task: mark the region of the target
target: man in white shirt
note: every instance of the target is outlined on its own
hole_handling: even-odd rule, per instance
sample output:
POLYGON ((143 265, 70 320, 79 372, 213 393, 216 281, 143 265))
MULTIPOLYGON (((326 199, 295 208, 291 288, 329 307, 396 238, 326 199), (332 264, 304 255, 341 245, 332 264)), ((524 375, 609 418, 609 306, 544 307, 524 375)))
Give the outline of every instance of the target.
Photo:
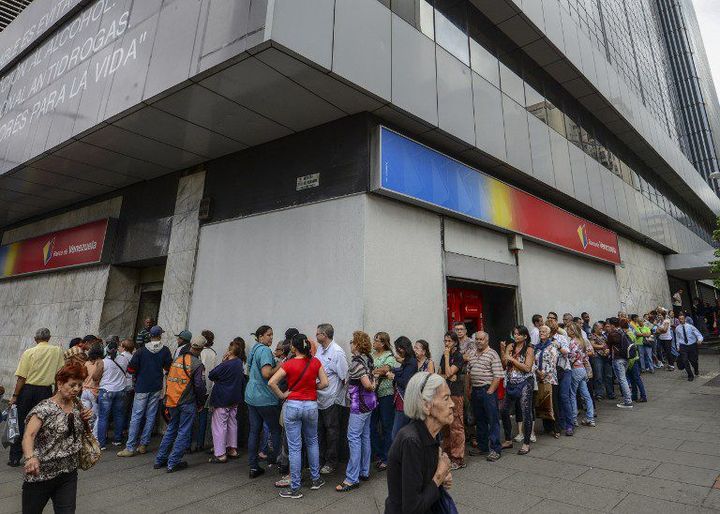
POLYGON ((667 310, 663 308, 659 308, 658 311, 659 318, 657 322, 656 338, 668 363, 667 371, 673 371, 675 368, 675 361, 676 361, 672 346, 673 342, 673 335, 672 322, 667 310))
POLYGON ((343 409, 345 405, 345 385, 348 375, 348 362, 345 352, 334 340, 334 329, 330 323, 324 323, 317 326, 316 336, 318 345, 316 355, 322 364, 328 378, 328 385, 325 389, 317 391, 318 414, 318 433, 321 457, 324 458, 324 464, 320 471, 323 474, 332 474, 338 466, 338 448, 340 432, 340 422, 343 409))
POLYGON ((533 347, 539 344, 540 339, 539 334, 539 327, 545 324, 542 315, 538 314, 534 314, 531 319, 532 325, 529 329, 530 339, 531 343, 533 347))

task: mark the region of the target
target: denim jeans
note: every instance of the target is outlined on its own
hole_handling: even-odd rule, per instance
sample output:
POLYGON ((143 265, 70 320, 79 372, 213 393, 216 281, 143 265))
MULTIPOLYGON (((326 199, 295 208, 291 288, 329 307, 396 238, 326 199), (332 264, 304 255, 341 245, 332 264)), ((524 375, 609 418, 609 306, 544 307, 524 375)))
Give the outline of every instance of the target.
POLYGON ((175 467, 181 460, 190 443, 193 424, 197 408, 194 402, 174 407, 169 409, 170 419, 163 438, 155 458, 155 463, 160 465, 167 464, 168 469, 175 467))
POLYGON ((106 442, 109 418, 112 412, 114 427, 114 435, 113 442, 120 443, 122 438, 122 433, 125 421, 125 391, 117 391, 113 392, 100 389, 98 396, 98 441, 101 447, 106 447, 106 442))
POLYGON ((573 429, 574 428, 572 417, 573 408, 571 404, 572 374, 570 370, 558 368, 559 393, 560 401, 560 419, 559 426, 561 430, 573 429))
POLYGON ((628 383, 627 374, 628 363, 626 359, 619 358, 615 358, 612 362, 613 369, 615 373, 615 376, 619 384, 624 403, 628 405, 632 404, 631 390, 628 383))
POLYGON ((199 412, 197 417, 198 421, 198 426, 195 440, 196 448, 204 447, 205 443, 207 426, 208 422, 208 408, 206 407, 199 412))
POLYGON ((147 446, 150 442, 152 431, 154 427, 159 403, 161 396, 161 390, 156 392, 136 393, 133 401, 132 412, 126 447, 127 451, 135 451, 138 446, 138 436, 140 446, 147 446), (144 420, 144 427, 140 436, 140 432, 144 420))
POLYGON ((347 433, 350 457, 346 470, 346 483, 351 484, 359 483, 359 476, 367 477, 370 473, 371 448, 370 443, 370 432, 371 412, 363 413, 354 413, 350 412, 347 433))
POLYGON ((395 414, 394 401, 393 395, 389 395, 378 398, 378 406, 372 411, 371 420, 371 437, 372 453, 383 463, 387 463, 387 456, 392 440, 392 432, 395 414))
POLYGON ((258 448, 261 432, 263 427, 263 423, 267 423, 270 433, 272 444, 272 450, 271 455, 268 455, 268 463, 274 465, 277 453, 281 447, 280 427, 279 423, 280 407, 277 405, 256 407, 258 406, 248 405, 249 421, 248 452, 249 469, 259 469, 258 448))
POLYGON ((395 410, 394 415, 393 425, 391 437, 391 440, 394 441, 399 431, 410 422, 410 419, 405 415, 403 411, 399 411, 395 410))
POLYGON ((473 387, 471 394, 471 402, 475 420, 478 449, 484 452, 491 450, 499 454, 501 453, 500 426, 499 422, 497 393, 488 394, 487 387, 473 387))
POLYGON ((653 352, 652 346, 644 345, 644 344, 640 346, 640 356, 639 363, 641 366, 642 371, 649 371, 654 374, 654 366, 652 358, 653 352))
POLYGON ((632 367, 627 370, 626 375, 631 388, 631 397, 633 401, 638 401, 638 391, 639 393, 639 398, 645 400, 647 399, 646 393, 640 372, 639 362, 636 361, 632 367))
POLYGON ((572 395, 571 405, 573 409, 572 414, 572 421, 575 422, 578 414, 577 407, 577 394, 579 393, 584 401, 586 410, 586 415, 587 419, 594 419, 594 408, 591 395, 590 394, 587 385, 587 371, 583 368, 573 368, 572 371, 571 387, 572 395))
POLYGON ((596 396, 604 396, 610 399, 614 398, 613 381, 613 373, 611 363, 608 357, 595 356, 590 358, 592 370, 593 370, 594 390, 596 396))
POLYGON ((303 439, 306 446, 311 476, 312 480, 319 480, 320 474, 318 432, 318 411, 317 402, 310 401, 287 400, 284 412, 284 421, 288 444, 291 480, 291 489, 296 490, 300 488, 301 484, 302 460, 302 449, 303 439))

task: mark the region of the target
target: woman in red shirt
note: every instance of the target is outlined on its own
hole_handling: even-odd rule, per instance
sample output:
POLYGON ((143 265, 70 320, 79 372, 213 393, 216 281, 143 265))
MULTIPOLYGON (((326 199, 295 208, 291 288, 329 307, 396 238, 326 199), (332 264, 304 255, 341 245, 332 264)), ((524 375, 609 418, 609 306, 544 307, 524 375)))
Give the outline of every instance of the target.
POLYGON ((304 333, 292 337, 291 352, 294 357, 284 362, 267 384, 280 400, 286 400, 283 409, 283 418, 288 445, 291 477, 291 488, 280 492, 280 497, 297 499, 304 495, 300 492, 302 458, 301 454, 303 438, 306 445, 312 480, 311 490, 317 490, 325 483, 320 477, 319 468, 318 421, 317 390, 327 387, 328 379, 320 361, 311 355, 311 345, 304 333), (284 392, 280 390, 278 383, 285 378, 289 389, 284 392))

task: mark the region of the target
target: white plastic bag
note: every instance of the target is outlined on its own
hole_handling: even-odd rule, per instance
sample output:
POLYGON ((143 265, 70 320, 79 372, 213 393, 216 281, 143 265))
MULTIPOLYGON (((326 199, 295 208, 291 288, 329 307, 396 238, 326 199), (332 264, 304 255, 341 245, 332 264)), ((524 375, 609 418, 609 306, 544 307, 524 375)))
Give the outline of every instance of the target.
POLYGON ((19 421, 18 420, 17 406, 13 405, 8 410, 3 413, 3 417, 6 418, 0 434, 0 440, 4 449, 20 441, 19 421))

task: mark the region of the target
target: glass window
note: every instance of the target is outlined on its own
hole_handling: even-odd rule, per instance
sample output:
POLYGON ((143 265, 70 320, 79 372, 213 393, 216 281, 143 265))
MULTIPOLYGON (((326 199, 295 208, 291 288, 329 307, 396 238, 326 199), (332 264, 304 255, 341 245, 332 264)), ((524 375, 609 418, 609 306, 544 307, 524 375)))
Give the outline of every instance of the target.
POLYGON ((592 157, 593 159, 598 160, 598 152, 597 143, 594 137, 592 132, 588 132, 588 131, 581 127, 581 132, 582 147, 586 154, 592 157))
POLYGON ((467 3, 463 0, 435 0, 435 26, 436 42, 468 66, 470 66, 470 62, 468 34, 467 3))
POLYGON ((524 95, 524 84, 522 79, 513 71, 500 61, 500 68, 501 90, 511 98, 524 107, 526 105, 524 95))
POLYGON ((548 125, 561 135, 566 138, 565 125, 565 116, 563 112, 556 106, 548 100, 546 104, 548 123, 548 125))
POLYGON ((633 187, 637 190, 640 191, 640 187, 639 176, 633 169, 631 169, 631 173, 632 183, 633 187))
POLYGON ((548 120, 545 97, 538 92, 532 87, 529 84, 525 83, 525 104, 527 111, 548 125, 548 120))
POLYGON ((478 42, 470 38, 471 67, 474 71, 483 77, 498 88, 500 88, 499 69, 499 63, 497 58, 489 51, 478 42))
POLYGON ((631 170, 624 161, 620 160, 619 159, 621 177, 626 183, 632 186, 632 179, 631 170))
POLYGON ((565 122, 566 136, 569 141, 578 147, 582 149, 582 145, 580 127, 570 116, 566 115, 565 118, 565 122))
POLYGON ((431 39, 435 39, 435 35, 433 18, 434 16, 432 0, 391 0, 391 5, 392 11, 431 39))

